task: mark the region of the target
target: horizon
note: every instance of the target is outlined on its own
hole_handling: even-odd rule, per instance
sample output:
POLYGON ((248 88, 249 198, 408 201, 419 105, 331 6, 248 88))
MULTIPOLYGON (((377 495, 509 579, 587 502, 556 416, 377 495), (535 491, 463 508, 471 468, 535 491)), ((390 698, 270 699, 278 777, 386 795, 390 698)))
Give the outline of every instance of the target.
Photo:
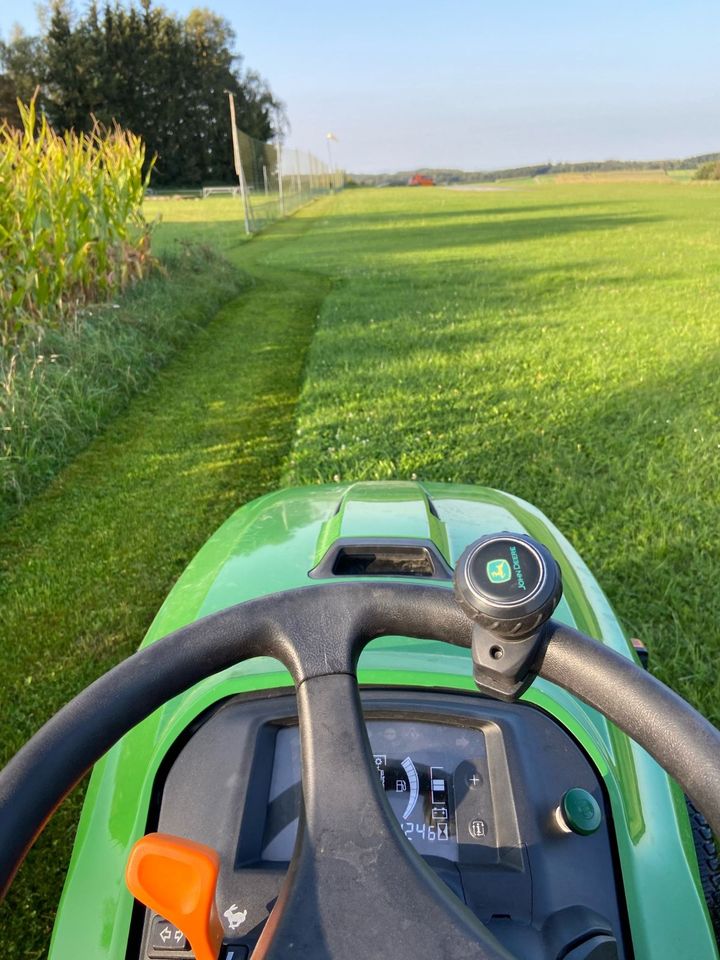
POLYGON ((511 169, 524 169, 547 165, 555 166, 568 165, 620 163, 624 164, 663 163, 680 163, 696 159, 700 157, 720 155, 720 148, 715 150, 708 150, 688 155, 669 157, 645 157, 641 158, 612 156, 599 159, 585 157, 573 160, 561 159, 548 161, 542 160, 512 165, 512 167, 471 168, 454 166, 432 166, 419 164, 411 167, 387 169, 376 171, 357 171, 349 169, 345 172, 349 174, 356 173, 368 176, 377 176, 399 174, 424 171, 431 172, 444 171, 448 172, 488 174, 505 171, 511 169))
MULTIPOLYGON (((528 0, 515 0, 505 7, 481 10, 469 0, 451 0, 439 16, 434 4, 401 0, 389 10, 371 0, 360 15, 321 0, 302 11, 287 0, 267 0, 263 8, 239 11, 231 0, 217 0, 209 6, 232 24, 244 65, 264 75, 277 96, 286 103, 291 124, 289 144, 326 156, 325 134, 333 130, 339 142, 332 145, 336 164, 361 175, 413 169, 454 169, 482 172, 547 163, 603 162, 608 159, 638 160, 677 159, 715 152, 720 138, 715 93, 720 76, 715 39, 720 27, 720 8, 708 0, 689 0, 681 5, 667 0, 640 0, 629 10, 618 0, 610 0, 602 12, 573 6, 568 0, 553 0, 540 10, 528 0)), ((38 33, 38 16, 30 9, 12 10, 0 9, 0 36, 7 38, 15 20, 29 33, 38 33)), ((173 0, 162 5, 183 17, 197 4, 189 0, 173 0)))

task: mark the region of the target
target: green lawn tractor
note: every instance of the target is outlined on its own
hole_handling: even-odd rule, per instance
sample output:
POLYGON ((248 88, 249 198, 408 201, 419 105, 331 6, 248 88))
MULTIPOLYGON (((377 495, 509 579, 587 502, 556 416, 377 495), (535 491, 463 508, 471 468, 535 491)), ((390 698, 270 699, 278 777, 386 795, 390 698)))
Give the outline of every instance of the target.
POLYGON ((94 764, 49 953, 51 960, 470 960, 709 960, 718 957, 716 939, 718 870, 713 835, 720 833, 720 733, 644 668, 597 583, 573 548, 537 509, 507 494, 473 486, 401 482, 343 484, 279 491, 243 506, 209 539, 170 593, 138 652, 86 689, 43 727, 0 774, 0 882, 6 891, 27 851, 59 803, 94 764))

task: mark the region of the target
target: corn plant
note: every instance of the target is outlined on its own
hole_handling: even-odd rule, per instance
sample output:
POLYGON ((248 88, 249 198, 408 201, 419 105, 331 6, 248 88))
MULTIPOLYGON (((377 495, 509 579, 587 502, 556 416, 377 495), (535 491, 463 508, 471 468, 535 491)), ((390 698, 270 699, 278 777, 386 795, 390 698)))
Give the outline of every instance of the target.
POLYGON ((27 105, 19 104, 23 129, 0 125, 0 339, 6 347, 18 341, 29 328, 57 327, 75 320, 80 305, 104 300, 146 274, 151 266, 149 227, 142 214, 142 202, 150 171, 144 174, 145 148, 140 138, 116 125, 109 130, 97 123, 89 133, 55 133, 44 116, 38 117, 34 100, 27 105))

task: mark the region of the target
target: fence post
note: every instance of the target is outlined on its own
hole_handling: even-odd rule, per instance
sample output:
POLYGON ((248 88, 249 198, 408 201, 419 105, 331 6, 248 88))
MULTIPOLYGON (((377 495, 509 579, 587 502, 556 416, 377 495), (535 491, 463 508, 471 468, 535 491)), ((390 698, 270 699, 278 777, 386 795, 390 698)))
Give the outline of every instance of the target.
POLYGON ((278 186, 279 198, 280 212, 283 217, 285 214, 285 207, 282 172, 282 163, 281 142, 278 135, 277 150, 277 166, 278 186))
POLYGON ((302 202, 302 185, 300 176, 299 153, 297 150, 294 151, 295 155, 296 189, 298 196, 300 202, 302 202))
POLYGON ((245 229, 246 234, 251 234, 249 218, 248 202, 246 197, 245 182, 242 165, 238 138, 237 133, 234 96, 232 92, 228 91, 231 123, 234 162, 236 175, 238 176, 243 206, 245 229))
POLYGON ((245 179, 244 170, 241 165, 240 183, 244 212, 246 228, 246 233, 252 233, 255 226, 255 220, 253 211, 249 196, 249 189, 245 179))
POLYGON ((331 146, 331 142, 336 140, 335 135, 330 132, 326 135, 326 139, 328 158, 328 176, 330 192, 334 194, 335 190, 335 183, 332 153, 331 146))

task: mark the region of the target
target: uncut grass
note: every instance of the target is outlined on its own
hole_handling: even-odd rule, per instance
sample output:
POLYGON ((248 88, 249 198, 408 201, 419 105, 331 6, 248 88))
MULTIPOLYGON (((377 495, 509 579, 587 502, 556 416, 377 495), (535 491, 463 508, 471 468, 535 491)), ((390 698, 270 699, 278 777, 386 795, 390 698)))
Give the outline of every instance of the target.
MULTIPOLYGON (((151 389, 133 400, 127 410, 0 533, 0 607, 2 611, 3 710, 0 719, 3 764, 46 719, 105 670, 134 651, 175 579, 207 538, 237 506, 276 487, 291 443, 304 360, 328 281, 306 270, 279 273, 262 267, 263 253, 300 238, 308 224, 292 221, 247 244, 238 239, 242 260, 234 252, 234 239, 242 237, 242 222, 222 249, 251 282, 241 296, 224 306, 213 322, 188 342, 186 349, 161 371, 151 389)), ((71 849, 82 793, 78 790, 58 812, 31 853, 0 911, 3 956, 31 960, 46 956, 54 915, 71 849)), ((161 227, 168 250, 179 239, 195 239, 207 229, 189 222, 161 227)), ((165 219, 185 216, 168 207, 165 219)))
POLYGON ((484 484, 509 491, 537 504, 563 530, 594 570, 629 631, 649 642, 653 669, 716 722, 720 721, 720 688, 715 664, 720 650, 718 619, 720 427, 720 206, 692 185, 663 184, 543 186, 511 192, 486 194, 437 190, 354 191, 343 196, 338 211, 298 246, 281 252, 288 267, 300 256, 345 279, 325 303, 310 354, 295 443, 285 478, 291 483, 360 479, 411 478, 484 484))
POLYGON ((46 330, 37 342, 27 342, 9 357, 0 354, 0 526, 81 450, 126 405, 130 397, 150 384, 157 371, 201 326, 209 322, 223 303, 237 296, 247 282, 239 271, 204 245, 177 245, 165 255, 162 276, 158 274, 128 291, 114 304, 86 309, 75 327, 46 330))

